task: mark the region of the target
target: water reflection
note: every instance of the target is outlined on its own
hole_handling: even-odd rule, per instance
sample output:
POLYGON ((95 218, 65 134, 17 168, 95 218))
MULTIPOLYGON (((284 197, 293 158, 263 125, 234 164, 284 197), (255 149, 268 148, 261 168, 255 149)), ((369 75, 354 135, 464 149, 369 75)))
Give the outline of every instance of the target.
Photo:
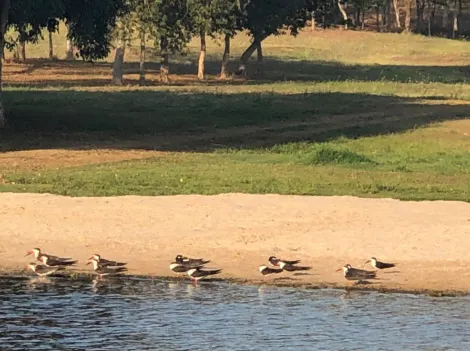
POLYGON ((437 298, 400 294, 384 294, 372 292, 286 288, 271 286, 244 286, 215 281, 193 284, 187 280, 176 281, 161 279, 148 280, 138 279, 69 280, 62 278, 0 278, 0 350, 189 350, 198 349, 245 350, 265 350, 270 347, 285 350, 313 349, 338 350, 440 350, 444 349, 468 350, 470 341, 467 335, 470 317, 469 298, 437 298))

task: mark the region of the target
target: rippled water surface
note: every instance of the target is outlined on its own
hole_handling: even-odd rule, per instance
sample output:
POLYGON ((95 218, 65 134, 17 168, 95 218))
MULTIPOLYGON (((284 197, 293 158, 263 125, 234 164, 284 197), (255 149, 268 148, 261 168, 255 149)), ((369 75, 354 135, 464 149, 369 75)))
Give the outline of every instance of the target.
POLYGON ((196 287, 188 281, 144 280, 129 279, 95 282, 80 281, 57 278, 46 280, 37 278, 27 279, 0 278, 0 350, 241 350, 374 350, 470 350, 470 299, 466 297, 452 298, 437 298, 399 294, 384 294, 373 292, 345 292, 341 290, 310 290, 306 289, 246 286, 217 282, 200 282, 196 287))

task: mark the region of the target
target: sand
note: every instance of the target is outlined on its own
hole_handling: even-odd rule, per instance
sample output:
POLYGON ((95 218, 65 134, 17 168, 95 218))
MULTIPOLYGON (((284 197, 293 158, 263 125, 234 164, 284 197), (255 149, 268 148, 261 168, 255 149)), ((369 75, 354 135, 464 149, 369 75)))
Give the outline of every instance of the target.
POLYGON ((389 199, 366 199, 346 196, 338 197, 226 194, 214 196, 160 196, 152 197, 132 196, 101 198, 74 198, 43 194, 20 194, 2 193, 0 197, 0 265, 5 273, 22 269, 34 258, 24 256, 27 250, 37 247, 50 254, 80 259, 77 270, 91 270, 84 262, 94 252, 106 258, 128 261, 129 273, 156 276, 176 276, 167 267, 178 253, 213 260, 210 266, 224 268, 220 277, 254 283, 314 285, 340 287, 349 285, 342 274, 335 270, 347 263, 359 268, 373 269, 364 262, 372 255, 382 261, 399 263, 389 272, 379 271, 379 279, 366 287, 415 291, 428 290, 470 292, 470 204, 462 202, 405 202, 389 199), (313 267, 309 275, 298 276, 285 272, 278 276, 261 277, 258 266, 265 263, 271 254, 284 259, 301 259, 302 263, 313 267))

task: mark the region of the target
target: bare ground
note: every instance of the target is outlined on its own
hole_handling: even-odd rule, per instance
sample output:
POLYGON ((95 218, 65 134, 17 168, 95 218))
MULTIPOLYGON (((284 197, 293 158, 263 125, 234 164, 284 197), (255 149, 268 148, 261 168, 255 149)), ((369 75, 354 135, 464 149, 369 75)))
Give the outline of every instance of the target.
POLYGON ((130 274, 169 276, 175 275, 167 268, 177 253, 211 259, 214 265, 224 269, 221 277, 247 281, 286 284, 343 286, 347 283, 336 269, 347 263, 356 267, 373 269, 363 264, 371 255, 385 261, 397 262, 398 266, 390 272, 378 272, 379 279, 367 287, 415 291, 429 290, 470 292, 468 247, 470 243, 470 204, 461 202, 404 202, 388 199, 364 199, 352 197, 324 197, 228 194, 213 196, 192 196, 145 197, 131 196, 107 198, 74 198, 51 195, 0 193, 0 219, 3 225, 0 234, 0 265, 4 271, 20 270, 33 259, 24 257, 27 250, 37 246, 47 253, 74 257, 80 261, 77 269, 86 271, 85 261, 92 253, 99 253, 105 257, 128 262, 130 274), (262 278, 257 267, 266 262, 270 254, 286 259, 301 259, 303 264, 313 266, 309 275, 295 276, 285 271, 277 282, 271 277, 262 278))

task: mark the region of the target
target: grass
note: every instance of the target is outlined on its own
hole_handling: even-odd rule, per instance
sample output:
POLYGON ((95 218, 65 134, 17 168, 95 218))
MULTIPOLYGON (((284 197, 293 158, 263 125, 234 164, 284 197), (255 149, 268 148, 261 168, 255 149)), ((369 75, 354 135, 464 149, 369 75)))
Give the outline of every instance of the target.
MULTIPOLYGON (((126 87, 111 87, 109 59, 92 65, 79 62, 51 62, 34 59, 24 64, 10 64, 5 67, 5 103, 10 121, 9 130, 0 132, 0 191, 29 192, 44 192, 76 196, 211 194, 230 192, 317 195, 351 195, 373 197, 390 197, 409 200, 455 200, 470 201, 470 91, 468 83, 470 44, 466 42, 406 35, 329 31, 313 33, 304 32, 296 39, 284 36, 269 39, 264 45, 266 57, 263 76, 255 80, 216 80, 220 48, 215 43, 209 44, 208 80, 200 83, 194 78, 197 41, 191 42, 189 55, 173 58, 170 87, 159 84, 157 63, 148 63, 148 87, 137 87, 136 63, 131 62, 126 65, 126 87)), ((46 43, 27 47, 29 57, 45 57, 46 43)), ((232 53, 239 54, 248 44, 248 38, 241 34, 234 41, 232 53)), ((135 60, 136 50, 131 48, 128 59, 135 60)), ((57 51, 66 39, 56 41, 57 51)), ((148 57, 157 57, 151 49, 148 57)))

